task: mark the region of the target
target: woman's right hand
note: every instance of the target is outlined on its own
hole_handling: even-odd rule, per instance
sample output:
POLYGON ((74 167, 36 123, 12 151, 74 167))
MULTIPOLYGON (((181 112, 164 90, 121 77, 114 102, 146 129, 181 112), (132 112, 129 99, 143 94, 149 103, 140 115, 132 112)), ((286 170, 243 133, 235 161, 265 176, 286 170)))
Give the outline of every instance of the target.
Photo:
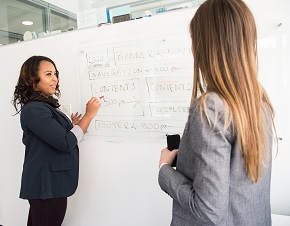
POLYGON ((98 98, 94 97, 93 97, 87 102, 86 106, 86 110, 85 114, 92 119, 93 118, 95 117, 101 106, 101 104, 98 98))
POLYGON ((174 160, 177 155, 179 150, 177 149, 171 150, 173 151, 168 150, 168 148, 163 148, 161 151, 159 163, 159 169, 163 164, 167 164, 171 166, 174 160))
POLYGON ((82 129, 84 133, 86 133, 89 126, 92 120, 96 115, 98 111, 101 106, 100 102, 99 102, 98 98, 94 97, 93 97, 87 102, 86 107, 86 111, 84 115, 78 123, 77 125, 82 129))

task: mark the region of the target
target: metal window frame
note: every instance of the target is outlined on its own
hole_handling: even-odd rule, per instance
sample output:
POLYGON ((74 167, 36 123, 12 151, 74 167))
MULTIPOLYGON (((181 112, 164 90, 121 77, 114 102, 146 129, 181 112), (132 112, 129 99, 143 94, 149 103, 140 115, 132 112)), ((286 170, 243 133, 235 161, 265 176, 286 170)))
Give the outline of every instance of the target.
POLYGON ((13 32, 6 31, 2 30, 0 30, 0 36, 7 37, 15 39, 22 41, 23 40, 23 36, 20 34, 13 32))
POLYGON ((41 6, 45 8, 45 13, 44 17, 45 17, 43 21, 45 21, 45 23, 43 27, 46 28, 43 30, 47 31, 47 30, 51 32, 51 11, 53 11, 61 15, 67 16, 67 17, 77 21, 77 15, 67 10, 61 8, 52 4, 46 2, 42 0, 18 0, 18 1, 31 3, 34 4, 41 6))
POLYGON ((22 3, 31 5, 36 7, 43 8, 43 15, 42 13, 43 21, 43 30, 46 31, 48 30, 50 26, 48 25, 50 24, 49 21, 49 17, 47 16, 48 14, 48 3, 41 0, 17 0, 18 2, 22 2, 22 3))
MULTIPOLYGON (((77 25, 77 18, 76 14, 70 12, 54 5, 50 4, 49 5, 49 9, 48 7, 49 12, 50 26, 50 31, 52 31, 52 20, 51 22, 52 14, 54 14, 60 16, 69 20, 70 21, 74 21, 77 25)), ((68 27, 67 29, 69 29, 68 27)))
MULTIPOLYGON (((38 8, 42 10, 42 21, 43 31, 47 32, 47 31, 51 32, 52 25, 51 24, 51 17, 52 11, 69 20, 77 21, 77 17, 76 14, 68 11, 52 4, 46 2, 42 0, 15 0, 18 2, 32 6, 38 8)), ((14 32, 0 30, 0 36, 16 39, 21 41, 23 40, 23 36, 14 32)), ((7 43, 10 44, 12 43, 7 43)))

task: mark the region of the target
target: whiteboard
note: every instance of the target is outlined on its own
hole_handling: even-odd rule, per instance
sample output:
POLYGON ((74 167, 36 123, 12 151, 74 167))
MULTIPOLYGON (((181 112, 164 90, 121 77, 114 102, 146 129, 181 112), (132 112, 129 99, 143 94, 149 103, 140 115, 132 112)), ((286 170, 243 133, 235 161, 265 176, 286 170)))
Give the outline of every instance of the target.
POLYGON ((143 39, 139 39, 128 42, 120 42, 103 45, 90 46, 79 50, 80 81, 82 105, 85 106, 86 101, 92 96, 105 97, 100 101, 102 105, 97 118, 88 130, 88 135, 108 136, 112 137, 117 136, 135 137, 136 136, 158 138, 164 138, 164 134, 171 133, 182 133, 187 118, 193 83, 193 59, 191 51, 191 44, 189 35, 187 34, 178 34, 164 35, 143 39))

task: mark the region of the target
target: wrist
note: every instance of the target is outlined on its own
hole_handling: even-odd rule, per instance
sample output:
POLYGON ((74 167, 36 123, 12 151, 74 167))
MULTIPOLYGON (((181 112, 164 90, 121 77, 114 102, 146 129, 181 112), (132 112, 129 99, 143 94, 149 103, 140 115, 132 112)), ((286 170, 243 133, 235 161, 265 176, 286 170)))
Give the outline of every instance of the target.
POLYGON ((163 164, 162 162, 159 166, 159 170, 163 167, 161 166, 167 165, 169 164, 165 162, 163 164))
POLYGON ((94 117, 94 115, 93 114, 85 113, 86 114, 82 117, 84 117, 91 121, 94 117))

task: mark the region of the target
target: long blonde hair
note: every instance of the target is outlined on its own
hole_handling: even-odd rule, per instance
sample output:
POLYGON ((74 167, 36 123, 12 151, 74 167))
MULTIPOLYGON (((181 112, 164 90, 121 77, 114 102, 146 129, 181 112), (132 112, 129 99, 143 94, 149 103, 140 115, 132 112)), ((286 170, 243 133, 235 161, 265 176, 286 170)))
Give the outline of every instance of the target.
POLYGON ((265 91, 258 80, 257 41, 257 32, 254 18, 251 12, 245 3, 241 0, 206 0, 199 8, 190 23, 190 32, 192 40, 192 49, 194 60, 194 73, 193 90, 191 103, 197 99, 199 91, 201 95, 201 113, 204 109, 206 96, 207 91, 212 91, 218 94, 225 104, 225 126, 233 125, 236 137, 244 156, 245 167, 249 178, 256 182, 260 178, 262 162, 269 159, 269 127, 274 124, 273 120, 274 112, 272 105, 265 91))

